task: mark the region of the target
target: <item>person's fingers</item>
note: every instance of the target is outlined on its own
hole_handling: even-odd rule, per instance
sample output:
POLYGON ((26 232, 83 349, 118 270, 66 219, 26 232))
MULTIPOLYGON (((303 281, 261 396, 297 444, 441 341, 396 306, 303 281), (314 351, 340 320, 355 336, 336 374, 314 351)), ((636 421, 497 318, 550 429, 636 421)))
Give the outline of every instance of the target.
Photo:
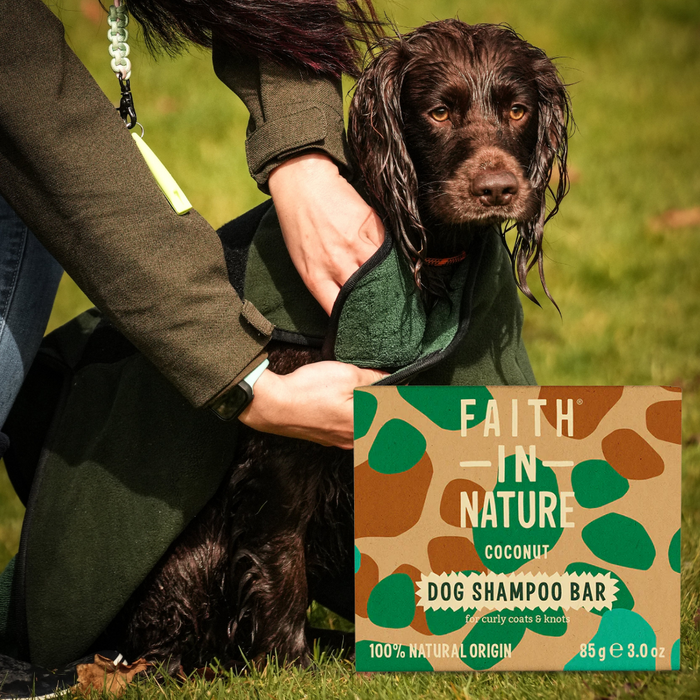
POLYGON ((368 215, 364 223, 360 226, 359 233, 360 241, 364 243, 367 250, 371 251, 365 260, 380 246, 384 240, 385 234, 385 229, 380 218, 374 210, 368 207, 368 215))

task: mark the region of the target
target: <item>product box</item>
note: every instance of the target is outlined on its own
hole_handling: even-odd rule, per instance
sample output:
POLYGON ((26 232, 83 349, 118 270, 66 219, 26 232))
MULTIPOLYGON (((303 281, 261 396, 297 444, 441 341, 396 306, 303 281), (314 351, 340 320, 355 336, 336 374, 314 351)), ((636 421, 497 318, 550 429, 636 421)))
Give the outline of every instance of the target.
POLYGON ((370 387, 355 391, 355 507, 356 667, 358 671, 479 670, 678 670, 680 663, 681 392, 671 387, 434 387, 370 387))

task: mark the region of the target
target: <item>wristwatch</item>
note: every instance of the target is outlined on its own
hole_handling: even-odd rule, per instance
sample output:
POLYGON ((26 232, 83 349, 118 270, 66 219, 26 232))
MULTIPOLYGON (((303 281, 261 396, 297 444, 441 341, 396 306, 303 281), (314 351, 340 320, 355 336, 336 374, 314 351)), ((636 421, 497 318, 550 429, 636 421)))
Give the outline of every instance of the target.
POLYGON ((222 397, 211 406, 211 410, 223 421, 230 421, 238 417, 253 399, 254 393, 253 389, 254 385, 264 371, 269 365, 269 360, 266 359, 252 371, 248 375, 232 388, 222 397))

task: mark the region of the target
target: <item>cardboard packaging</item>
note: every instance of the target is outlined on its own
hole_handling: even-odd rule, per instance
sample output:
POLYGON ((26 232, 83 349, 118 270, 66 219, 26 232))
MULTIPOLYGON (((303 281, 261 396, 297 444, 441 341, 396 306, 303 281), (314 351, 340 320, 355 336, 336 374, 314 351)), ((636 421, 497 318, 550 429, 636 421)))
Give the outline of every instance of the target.
POLYGON ((358 671, 481 670, 553 671, 566 670, 677 670, 680 666, 680 564, 681 394, 677 389, 660 387, 433 387, 369 387, 355 392, 355 494, 356 666, 358 671))

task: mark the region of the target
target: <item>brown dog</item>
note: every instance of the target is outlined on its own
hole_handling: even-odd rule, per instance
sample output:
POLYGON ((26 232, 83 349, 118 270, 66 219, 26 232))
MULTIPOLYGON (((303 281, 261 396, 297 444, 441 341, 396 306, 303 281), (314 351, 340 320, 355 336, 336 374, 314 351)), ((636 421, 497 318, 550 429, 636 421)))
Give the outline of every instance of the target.
MULTIPOLYGON (((384 50, 361 77, 351 106, 350 139, 370 199, 405 257, 428 306, 449 290, 449 265, 435 266, 432 259, 459 256, 485 228, 513 220, 518 231, 512 257, 519 288, 532 297, 525 276, 536 262, 542 279, 542 239, 544 223, 555 214, 567 188, 566 162, 570 101, 550 59, 507 28, 490 25, 469 26, 453 19, 429 24, 404 37, 385 41, 384 50), (545 207, 548 184, 556 162, 560 175, 550 211, 545 207)), ((217 657, 224 662, 263 657, 269 653, 303 664, 309 661, 306 613, 311 598, 350 618, 353 610, 352 458, 349 453, 307 442, 258 433, 244 428, 240 435, 240 450, 228 478, 212 501, 176 541, 115 622, 106 638, 131 657, 145 656, 168 662, 171 669, 197 667, 217 657)), ((321 357, 318 350, 277 343, 270 347, 271 370, 282 374, 321 357)))
POLYGON ((467 25, 454 19, 427 24, 399 40, 386 40, 386 49, 360 78, 351 111, 350 139, 373 205, 381 213, 413 266, 417 281, 426 273, 425 287, 434 292, 430 268, 423 269, 426 256, 449 256, 464 248, 465 235, 488 224, 515 221, 518 230, 513 252, 514 269, 520 288, 532 299, 526 279, 528 270, 537 262, 543 283, 542 242, 544 224, 555 214, 568 188, 566 161, 570 111, 569 98, 553 64, 541 50, 525 42, 510 28, 494 25, 467 25), (547 213, 547 192, 555 161, 559 171, 558 184, 547 213))

